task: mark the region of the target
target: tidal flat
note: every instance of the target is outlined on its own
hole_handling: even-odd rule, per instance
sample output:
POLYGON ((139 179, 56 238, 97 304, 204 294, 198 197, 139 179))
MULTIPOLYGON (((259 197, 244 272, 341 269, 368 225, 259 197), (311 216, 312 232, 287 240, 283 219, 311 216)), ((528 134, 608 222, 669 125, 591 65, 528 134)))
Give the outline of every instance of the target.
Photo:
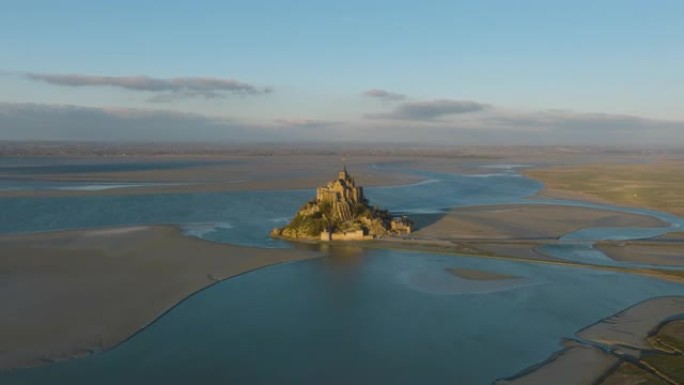
POLYGON ((601 162, 578 165, 541 168, 526 170, 525 175, 543 181, 545 187, 541 194, 552 198, 585 200, 646 208, 668 212, 678 215, 684 215, 684 186, 684 160, 676 158, 649 162, 629 163, 614 163, 607 159, 601 162))
POLYGON ((3 343, 0 349, 0 369, 41 365, 108 349, 125 340, 191 294, 217 282, 268 265, 318 257, 314 252, 287 250, 271 250, 214 243, 184 235, 176 226, 139 226, 127 227, 49 232, 15 235, 0 235, 0 251, 6 283, 0 294, 3 303, 8 304, 0 318, 0 329, 3 333, 3 343))
POLYGON ((62 160, 72 166, 50 168, 56 161, 36 159, 21 166, 0 163, 0 179, 6 188, 0 195, 0 252, 10 308, 0 328, 13 344, 3 352, 3 368, 16 368, 0 377, 6 384, 37 384, 58 376, 76 384, 88 382, 91 375, 109 375, 111 382, 134 381, 181 383, 191 378, 246 383, 272 383, 275 378, 249 368, 268 367, 277 375, 302 383, 314 383, 337 362, 347 362, 350 370, 330 381, 374 381, 487 384, 543 362, 578 331, 639 302, 665 295, 684 295, 681 270, 637 247, 639 258, 625 259, 601 253, 603 234, 626 236, 624 250, 629 250, 639 233, 659 233, 648 242, 670 242, 670 259, 677 258, 676 217, 610 205, 535 198, 544 186, 519 174, 525 168, 553 165, 554 157, 522 155, 477 157, 364 155, 347 161, 351 172, 366 185, 371 202, 417 219, 421 230, 405 237, 354 244, 297 244, 268 238, 270 229, 283 223, 340 167, 341 154, 223 156, 210 162, 198 158, 129 160, 119 168, 120 159, 62 160), (581 243, 565 237, 579 231, 595 235, 600 242, 581 243), (83 186, 117 184, 124 187, 87 190, 83 186), (325 353, 310 366, 324 341, 325 353), (494 361, 496 365, 487 369, 476 363, 494 361), (219 362, 216 357, 232 357, 234 363, 219 362), (283 362, 284 350, 296 352, 283 362), (482 330, 493 337, 483 341, 482 330), (136 171, 136 162, 148 165, 136 171))

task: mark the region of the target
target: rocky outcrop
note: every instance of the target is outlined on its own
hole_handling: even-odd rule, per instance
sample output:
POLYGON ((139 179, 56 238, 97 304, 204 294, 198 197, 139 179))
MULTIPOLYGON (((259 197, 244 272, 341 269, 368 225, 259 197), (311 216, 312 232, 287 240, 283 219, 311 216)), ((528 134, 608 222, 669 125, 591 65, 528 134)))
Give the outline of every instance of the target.
POLYGON ((289 224, 281 228, 275 228, 270 235, 291 239, 313 239, 326 241, 337 240, 361 240, 374 239, 393 234, 410 233, 412 228, 410 220, 406 217, 394 217, 387 211, 370 206, 361 186, 357 186, 354 180, 343 166, 336 180, 330 182, 325 186, 317 188, 315 200, 306 203, 297 213, 289 224))

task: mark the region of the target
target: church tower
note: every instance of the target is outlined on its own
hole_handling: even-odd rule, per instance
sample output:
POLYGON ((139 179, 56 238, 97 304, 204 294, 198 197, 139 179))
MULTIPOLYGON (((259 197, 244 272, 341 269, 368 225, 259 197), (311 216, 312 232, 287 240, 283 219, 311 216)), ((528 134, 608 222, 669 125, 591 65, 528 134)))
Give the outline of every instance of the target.
POLYGON ((350 177, 349 176, 347 172, 345 160, 343 158, 342 163, 342 169, 339 173, 338 175, 338 179, 342 180, 346 180, 350 177))

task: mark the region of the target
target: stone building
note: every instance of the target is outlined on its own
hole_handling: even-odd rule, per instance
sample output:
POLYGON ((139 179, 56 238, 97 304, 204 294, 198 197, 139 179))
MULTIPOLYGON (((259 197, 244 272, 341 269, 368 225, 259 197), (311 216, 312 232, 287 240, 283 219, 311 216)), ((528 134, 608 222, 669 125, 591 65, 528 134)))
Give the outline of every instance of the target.
POLYGON ((352 211, 355 205, 366 203, 363 193, 363 188, 356 185, 354 179, 349 175, 345 165, 338 175, 338 179, 330 182, 326 186, 317 188, 316 193, 316 201, 320 203, 326 203, 331 205, 332 211, 340 220, 347 221, 352 219, 353 215, 352 211))
POLYGON ((349 175, 344 164, 336 179, 317 189, 315 200, 307 203, 300 209, 290 223, 282 228, 277 228, 272 231, 273 236, 291 239, 301 239, 327 241, 368 240, 396 234, 409 234, 412 230, 412 223, 406 216, 394 217, 387 211, 370 206, 364 195, 363 188, 357 185, 353 177, 349 175))

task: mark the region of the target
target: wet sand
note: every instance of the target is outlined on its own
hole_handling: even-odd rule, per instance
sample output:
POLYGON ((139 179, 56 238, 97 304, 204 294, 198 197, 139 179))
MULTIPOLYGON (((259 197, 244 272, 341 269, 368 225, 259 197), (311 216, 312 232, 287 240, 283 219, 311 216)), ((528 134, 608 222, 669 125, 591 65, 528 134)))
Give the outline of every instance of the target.
MULTIPOLYGON (((287 156, 239 156, 204 159, 200 158, 141 158, 141 162, 150 162, 162 165, 171 161, 187 161, 189 165, 168 168, 150 169, 134 171, 98 172, 42 173, 9 174, 0 169, 0 179, 7 179, 23 181, 39 181, 91 183, 113 183, 128 184, 143 183, 152 185, 95 190, 0 191, 0 197, 33 196, 47 197, 64 196, 142 194, 210 192, 295 189, 314 188, 326 183, 335 175, 342 165, 342 158, 338 155, 291 155, 287 156)), ((347 161, 347 166, 353 173, 357 182, 364 186, 378 186, 412 184, 421 181, 421 177, 378 168, 384 164, 400 162, 405 163, 412 160, 387 157, 359 156, 347 161)))
POLYGON ((485 253, 488 253, 496 255, 504 255, 515 258, 528 260, 558 262, 563 260, 549 256, 538 251, 538 249, 543 243, 537 241, 519 242, 511 242, 505 243, 501 242, 497 243, 490 241, 486 241, 475 244, 470 242, 471 246, 485 253))
POLYGON ((656 218, 644 215, 633 214, 607 210, 556 205, 504 205, 482 206, 454 209, 433 224, 415 232, 411 235, 423 239, 447 239, 451 240, 482 239, 492 240, 501 239, 536 240, 556 239, 567 233, 585 228, 598 227, 666 227, 666 223, 656 218))
POLYGON ((111 348, 147 325, 186 297, 218 281, 268 265, 317 257, 318 254, 301 250, 282 250, 260 249, 213 243, 186 236, 173 226, 134 227, 39 233, 0 237, 0 303, 5 304, 0 321, 1 340, 0 349, 0 369, 40 365, 111 348))
MULTIPOLYGON (((596 227, 667 227, 667 223, 650 216, 599 209, 553 205, 504 205, 482 206, 454 209, 434 223, 411 234, 408 238, 416 242, 437 242, 453 248, 459 247, 475 254, 504 255, 508 257, 533 260, 560 261, 539 251, 540 246, 557 243, 561 236, 580 229, 596 227)), ((609 257, 617 261, 658 265, 684 266, 684 240, 676 233, 651 240, 627 241, 614 242, 610 241, 597 243, 596 248, 602 251, 609 257)))
POLYGON ((499 280, 516 279, 521 277, 511 275, 496 273, 488 271, 467 269, 459 268, 450 268, 446 270, 461 278, 472 280, 484 281, 499 280))
POLYGON ((335 241, 322 243, 318 241, 301 241, 301 243, 329 246, 337 246, 352 247, 362 249, 387 249, 414 252, 443 254, 448 255, 473 257, 551 265, 573 268, 609 271, 627 274, 632 274, 684 284, 684 271, 658 268, 636 268, 628 267, 590 264, 553 258, 534 251, 541 244, 537 241, 496 241, 492 243, 488 241, 452 242, 446 241, 423 240, 412 238, 388 238, 388 239, 369 241, 335 241))
MULTIPOLYGON (((0 197, 21 196, 70 196, 239 191, 253 190, 313 188, 327 182, 340 167, 343 157, 358 183, 364 186, 380 186, 409 184, 424 180, 419 176, 381 168, 389 164, 396 168, 407 168, 447 173, 470 174, 485 174, 502 172, 501 165, 516 164, 546 166, 560 163, 567 164, 583 163, 598 156, 585 154, 581 157, 571 154, 545 153, 523 154, 518 151, 503 151, 498 149, 482 153, 479 149, 445 150, 438 151, 430 150, 404 151, 400 149, 355 149, 305 148, 300 150, 267 148, 249 150, 237 148, 224 151, 219 155, 181 154, 172 155, 86 156, 72 157, 59 155, 71 164, 100 165, 128 163, 158 164, 164 167, 135 170, 104 171, 75 172, 73 167, 70 172, 56 172, 42 168, 38 172, 18 173, 0 166, 0 179, 27 181, 44 181, 85 183, 152 184, 156 185, 123 187, 114 189, 67 191, 0 191, 0 197), (175 163, 177 166, 165 167, 175 163)), ((43 164, 37 160, 31 164, 43 164)), ((133 155, 139 151, 130 150, 133 155)))
POLYGON ((680 192, 684 190, 684 160, 678 159, 671 159, 645 163, 597 163, 584 165, 562 166, 524 170, 523 175, 542 181, 545 187, 540 196, 555 198, 581 200, 654 209, 679 215, 684 215, 684 196, 680 192))
POLYGON ((684 327, 678 322, 674 324, 669 320, 684 317, 684 297, 678 296, 653 298, 635 305, 584 329, 576 333, 583 343, 574 341, 566 342, 566 348, 552 355, 547 361, 530 368, 510 379, 497 381, 496 384, 526 384, 530 385, 563 384, 587 385, 592 384, 680 384, 679 371, 684 361, 681 351, 672 353, 672 340, 680 344, 684 343, 684 327), (663 348, 662 340, 666 340, 670 343, 663 348))
POLYGON ((546 385, 550 384, 559 385, 586 385, 595 384, 597 379, 619 362, 619 358, 608 355, 598 348, 579 344, 575 342, 567 342, 565 348, 551 357, 548 361, 530 369, 524 373, 509 380, 497 380, 494 385, 546 385))
POLYGON ((674 266, 684 266, 684 240, 676 241, 664 241, 653 240, 649 241, 599 242, 595 247, 614 260, 622 262, 628 262, 674 266))
POLYGON ((653 348, 647 339, 666 319, 673 317, 684 317, 684 297, 674 297, 660 297, 640 303, 584 329, 577 333, 580 338, 601 344, 645 350, 653 348))

